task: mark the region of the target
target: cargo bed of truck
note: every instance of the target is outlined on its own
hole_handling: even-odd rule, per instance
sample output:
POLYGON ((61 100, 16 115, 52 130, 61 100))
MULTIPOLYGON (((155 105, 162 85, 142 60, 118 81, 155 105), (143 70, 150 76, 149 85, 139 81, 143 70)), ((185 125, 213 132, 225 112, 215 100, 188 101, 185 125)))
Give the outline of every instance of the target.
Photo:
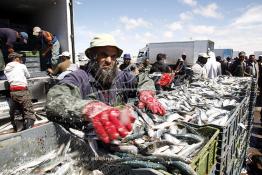
MULTIPOLYGON (((44 110, 45 105, 46 101, 46 95, 48 90, 51 85, 51 79, 50 77, 46 75, 46 76, 32 78, 28 79, 28 87, 31 94, 33 105, 33 107, 36 112, 44 110)), ((3 119, 5 119, 9 117, 9 107, 10 101, 9 92, 8 88, 9 84, 7 81, 8 80, 0 80, 0 111, 1 115, 0 116, 0 120, 3 119)))

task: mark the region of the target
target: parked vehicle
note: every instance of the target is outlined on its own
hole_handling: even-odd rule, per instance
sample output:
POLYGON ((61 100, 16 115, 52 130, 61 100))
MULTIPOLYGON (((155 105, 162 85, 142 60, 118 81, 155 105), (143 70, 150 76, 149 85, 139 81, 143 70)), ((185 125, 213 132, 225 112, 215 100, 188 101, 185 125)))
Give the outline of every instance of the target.
POLYGON ((233 56, 233 49, 214 49, 214 52, 216 56, 220 56, 222 58, 226 59, 228 57, 232 58, 233 56))
POLYGON ((154 63, 156 61, 156 57, 158 53, 163 53, 167 55, 166 63, 170 65, 172 65, 176 64, 177 60, 181 57, 182 53, 186 53, 187 57, 186 61, 188 65, 193 65, 196 61, 199 53, 203 52, 207 52, 208 48, 209 48, 214 51, 214 42, 209 40, 194 40, 196 41, 192 41, 172 42, 150 43, 147 44, 145 48, 139 50, 138 57, 138 62, 140 62, 145 58, 149 58, 150 62, 150 63, 154 63))
POLYGON ((262 55, 262 51, 254 51, 255 57, 257 60, 259 56, 262 55))
MULTIPOLYGON (((29 89, 31 92, 33 100, 33 104, 35 108, 42 109, 45 105, 46 94, 50 85, 50 77, 44 72, 40 72, 39 65, 39 57, 30 54, 30 52, 34 47, 35 42, 34 41, 35 38, 32 35, 32 29, 34 26, 38 26, 45 30, 49 31, 54 34, 55 34, 59 41, 61 46, 61 51, 67 50, 71 53, 72 57, 72 62, 76 63, 75 62, 74 51, 74 40, 73 36, 74 31, 73 24, 73 0, 26 0, 28 1, 20 0, 11 0, 7 1, 0 1, 0 27, 2 28, 6 27, 14 29, 18 31, 26 31, 29 35, 29 43, 25 46, 16 46, 16 51, 25 51, 29 60, 33 61, 29 64, 32 66, 29 70, 31 74, 34 78, 28 80, 29 85, 29 89)), ((4 80, 0 80, 0 119, 9 117, 9 92, 7 84, 9 84, 4 80)))

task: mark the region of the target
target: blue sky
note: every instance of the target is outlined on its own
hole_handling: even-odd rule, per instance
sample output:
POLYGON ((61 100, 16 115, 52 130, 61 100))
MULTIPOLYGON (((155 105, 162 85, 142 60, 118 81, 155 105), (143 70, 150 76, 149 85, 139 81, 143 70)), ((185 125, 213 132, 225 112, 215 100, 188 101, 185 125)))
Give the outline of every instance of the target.
POLYGON ((88 46, 93 36, 99 33, 109 33, 113 35, 118 43, 125 53, 130 53, 137 56, 138 51, 150 42, 181 41, 204 39, 209 39, 215 42, 215 48, 232 48, 237 51, 243 50, 250 54, 255 51, 262 50, 262 0, 199 0, 74 0, 74 16, 75 34, 76 52, 83 52, 88 46))

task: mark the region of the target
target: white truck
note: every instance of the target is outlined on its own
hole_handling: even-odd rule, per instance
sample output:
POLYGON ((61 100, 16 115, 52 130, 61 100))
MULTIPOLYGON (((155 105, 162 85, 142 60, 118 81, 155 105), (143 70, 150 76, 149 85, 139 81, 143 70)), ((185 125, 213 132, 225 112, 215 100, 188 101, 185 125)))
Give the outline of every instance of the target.
POLYGON ((262 55, 262 51, 254 51, 255 57, 257 60, 259 56, 262 55))
POLYGON ((194 40, 196 41, 191 41, 171 42, 149 43, 148 43, 144 49, 139 50, 138 57, 138 62, 140 62, 145 58, 149 58, 151 64, 155 62, 156 61, 156 57, 158 53, 162 53, 166 54, 167 57, 166 62, 167 64, 172 65, 176 64, 177 60, 182 57, 181 56, 183 52, 184 53, 188 56, 187 57, 186 61, 188 65, 193 65, 197 60, 198 54, 203 52, 207 53, 208 48, 209 48, 214 51, 214 42, 210 40, 194 40))
MULTIPOLYGON (((67 50, 71 53, 72 57, 72 61, 75 62, 74 44, 73 11, 73 0, 7 0, 9 1, 2 0, 0 3, 0 27, 3 28, 5 27, 12 28, 18 31, 26 31, 29 35, 28 44, 19 50, 16 51, 29 51, 34 48, 33 43, 34 38, 32 35, 32 29, 35 25, 56 35, 60 43, 61 47, 61 51, 67 50)), ((29 90, 31 91, 33 104, 35 109, 41 110, 45 105, 46 95, 50 82, 50 77, 45 74, 31 72, 34 78, 31 78, 28 80, 29 84, 29 90)), ((0 119, 9 118, 9 91, 7 87, 7 80, 0 80, 0 119)))
POLYGON ((220 56, 222 58, 226 59, 228 57, 233 58, 233 49, 214 49, 214 52, 216 56, 220 56))

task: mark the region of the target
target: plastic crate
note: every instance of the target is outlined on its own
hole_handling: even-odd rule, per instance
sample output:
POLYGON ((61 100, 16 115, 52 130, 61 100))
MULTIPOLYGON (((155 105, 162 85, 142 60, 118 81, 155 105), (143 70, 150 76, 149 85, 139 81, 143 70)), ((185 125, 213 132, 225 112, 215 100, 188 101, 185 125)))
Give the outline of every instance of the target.
POLYGON ((32 51, 21 51, 21 53, 25 54, 26 57, 40 57, 40 55, 39 51, 36 51, 35 55, 32 51))
POLYGON ((239 125, 237 124, 241 123, 245 125, 246 125, 247 121, 247 114, 244 115, 246 116, 239 116, 240 119, 238 121, 236 118, 237 123, 236 132, 233 133, 236 135, 232 135, 232 138, 234 138, 230 143, 230 144, 226 146, 226 149, 222 156, 218 155, 217 156, 216 174, 219 175, 226 174, 224 173, 229 173, 234 165, 232 163, 236 158, 237 152, 239 152, 239 144, 241 143, 247 142, 247 136, 246 138, 247 132, 247 130, 243 128, 239 125))
POLYGON ((88 170, 92 170, 97 169, 101 171, 106 175, 112 174, 119 175, 129 175, 134 174, 130 168, 126 166, 108 166, 106 163, 102 164, 96 162, 95 155, 89 145, 83 140, 71 134, 61 126, 57 124, 51 122, 38 127, 33 128, 17 133, 5 135, 0 136, 0 158, 1 156, 0 162, 1 168, 0 173, 6 169, 11 169, 18 166, 20 162, 28 162, 36 158, 46 154, 53 150, 58 148, 61 144, 66 143, 71 139, 70 152, 74 152, 77 151, 79 155, 76 160, 88 170))
POLYGON ((40 63, 40 57, 27 57, 26 59, 26 63, 24 64, 31 63, 40 63))
MULTIPOLYGON (((85 166, 85 167, 91 170, 96 169, 102 171, 105 175, 109 174, 120 175, 143 174, 151 174, 158 175, 157 171, 150 169, 145 168, 132 170, 129 166, 117 166, 110 163, 110 161, 96 161, 95 155, 88 144, 83 140, 71 134, 61 126, 57 124, 51 122, 36 128, 32 128, 21 132, 6 136, 4 135, 0 137, 0 141, 1 149, 0 155, 3 159, 0 159, 1 169, 9 169, 17 166, 19 162, 23 161, 23 162, 32 160, 53 150, 57 148, 63 143, 67 143, 70 138, 71 140, 71 152, 78 151, 80 155, 79 161, 80 159, 85 166)), ((197 130, 203 134, 204 136, 210 138, 206 144, 193 159, 191 165, 196 170, 198 175, 205 175, 211 172, 216 160, 215 161, 218 133, 219 133, 218 129, 210 127, 199 127, 197 130)), ((107 154, 98 153, 102 155, 106 158, 107 154)))
POLYGON ((222 175, 226 173, 230 168, 232 163, 232 161, 234 158, 233 154, 231 150, 233 149, 230 149, 234 146, 234 142, 232 142, 232 146, 231 144, 226 151, 226 155, 225 153, 224 157, 218 158, 217 159, 216 169, 216 173, 214 174, 218 175, 222 175))
MULTIPOLYGON (((197 131, 204 136, 204 137, 209 138, 208 141, 200 151, 193 158, 190 165, 195 172, 199 175, 203 175, 212 174, 213 171, 216 164, 216 158, 217 144, 219 132, 220 131, 216 128, 208 126, 199 126, 198 128, 197 126, 197 131)), ((131 171, 135 171, 135 174, 147 175, 155 175, 159 174, 155 171, 151 169, 140 169, 131 171)))
POLYGON ((25 64, 27 68, 38 68, 40 71, 40 62, 30 62, 25 64))
POLYGON ((219 130, 216 128, 208 126, 202 126, 197 129, 204 137, 209 138, 209 140, 205 145, 192 160, 191 167, 195 170, 198 175, 204 175, 209 174, 211 173, 213 168, 216 163, 217 142, 218 140, 219 130))
POLYGON ((240 106, 238 106, 235 110, 234 112, 230 117, 225 125, 226 126, 221 126, 210 124, 210 126, 217 128, 220 130, 218 144, 218 149, 217 156, 221 158, 223 158, 227 152, 226 152, 228 148, 232 143, 232 142, 235 138, 235 137, 237 130, 238 125, 240 118, 240 106))

